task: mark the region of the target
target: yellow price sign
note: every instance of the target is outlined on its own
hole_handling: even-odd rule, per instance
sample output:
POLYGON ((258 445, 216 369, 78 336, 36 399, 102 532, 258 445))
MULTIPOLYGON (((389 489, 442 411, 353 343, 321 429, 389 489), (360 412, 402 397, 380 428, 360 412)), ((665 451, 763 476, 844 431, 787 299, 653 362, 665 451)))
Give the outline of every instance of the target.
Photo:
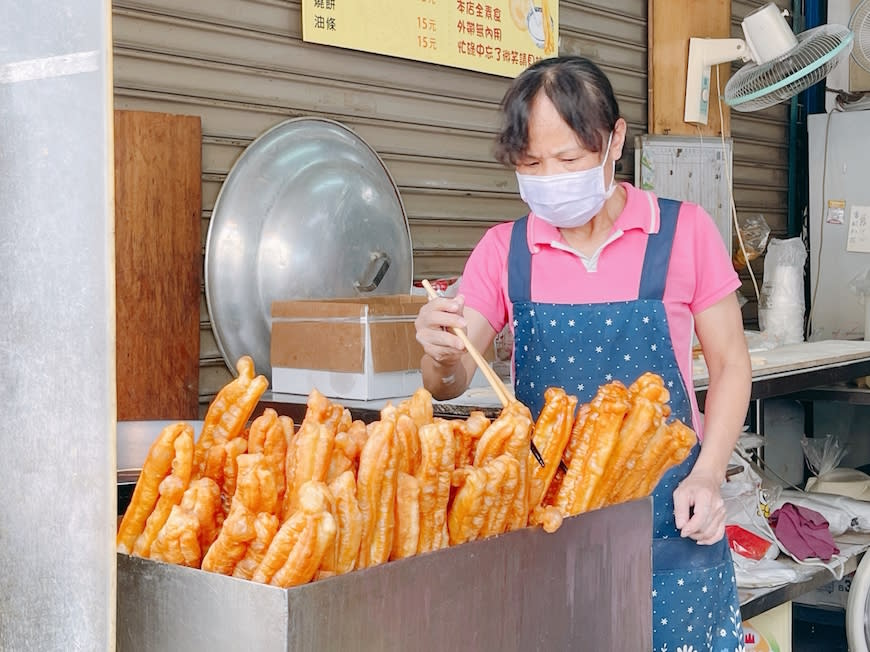
POLYGON ((302 0, 303 41, 377 53, 513 77, 535 61, 556 55, 558 40, 558 0, 302 0))

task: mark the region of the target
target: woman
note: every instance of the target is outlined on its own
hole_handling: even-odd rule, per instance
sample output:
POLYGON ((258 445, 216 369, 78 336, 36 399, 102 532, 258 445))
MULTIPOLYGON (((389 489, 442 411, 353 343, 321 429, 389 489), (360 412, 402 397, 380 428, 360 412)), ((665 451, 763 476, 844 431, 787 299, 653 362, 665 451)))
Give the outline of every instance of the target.
POLYGON ((576 56, 541 60, 519 75, 501 102, 504 120, 497 142, 497 159, 515 168, 521 196, 532 210, 526 218, 489 229, 469 258, 458 297, 434 299, 421 309, 415 327, 425 353, 422 363, 424 384, 437 399, 451 399, 466 390, 475 365, 450 327, 464 328, 477 349, 486 349, 506 323, 514 330, 514 383, 516 396, 538 414, 546 386, 558 385, 588 402, 601 384, 617 379, 628 385, 646 370, 660 374, 669 386, 672 415, 693 426, 702 441, 683 464, 666 474, 654 492, 653 619, 655 651, 742 649, 742 629, 730 553, 724 535, 724 508, 719 488, 748 407, 751 372, 736 293, 739 282, 712 219, 697 205, 655 199, 651 194, 615 180, 615 162, 621 157, 627 131, 608 79, 595 64, 576 56), (710 376, 703 429, 692 386, 691 353, 693 328, 703 348, 710 376))

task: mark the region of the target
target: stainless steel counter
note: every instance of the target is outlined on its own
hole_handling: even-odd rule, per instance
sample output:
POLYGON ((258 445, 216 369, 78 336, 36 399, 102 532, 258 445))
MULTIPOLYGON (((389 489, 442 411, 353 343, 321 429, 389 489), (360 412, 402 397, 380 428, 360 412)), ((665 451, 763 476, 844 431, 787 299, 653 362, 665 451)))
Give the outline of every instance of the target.
POLYGON ((650 650, 652 626, 650 541, 652 524, 652 501, 646 498, 567 519, 556 533, 550 535, 537 528, 528 528, 289 589, 283 589, 198 570, 118 554, 118 609, 117 648, 121 651, 185 650, 285 652, 332 650, 368 652, 404 651, 441 652, 446 650, 524 652, 531 650, 650 650))

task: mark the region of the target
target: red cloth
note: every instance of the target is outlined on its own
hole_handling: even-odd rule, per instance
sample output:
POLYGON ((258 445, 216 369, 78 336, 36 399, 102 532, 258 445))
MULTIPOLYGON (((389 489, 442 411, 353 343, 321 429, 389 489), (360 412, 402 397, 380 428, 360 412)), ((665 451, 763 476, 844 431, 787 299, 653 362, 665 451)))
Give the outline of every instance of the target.
POLYGON ((826 562, 830 560, 833 555, 840 552, 829 529, 829 524, 822 514, 814 510, 789 503, 784 503, 782 507, 773 512, 769 518, 769 522, 779 541, 791 555, 802 561, 811 557, 816 557, 826 562))

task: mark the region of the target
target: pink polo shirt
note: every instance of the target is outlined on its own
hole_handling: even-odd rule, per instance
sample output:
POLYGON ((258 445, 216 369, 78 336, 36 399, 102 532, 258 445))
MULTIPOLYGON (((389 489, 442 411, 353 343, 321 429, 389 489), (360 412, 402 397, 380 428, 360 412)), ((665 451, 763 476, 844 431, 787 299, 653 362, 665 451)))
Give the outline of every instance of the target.
MULTIPOLYGON (((643 261, 648 235, 659 231, 659 214, 656 196, 626 183, 621 183, 627 194, 626 205, 614 224, 609 238, 593 257, 587 258, 568 245, 559 230, 531 214, 528 224, 528 243, 532 254, 531 299, 536 302, 583 304, 637 299, 643 261)), ((680 210, 665 286, 664 303, 676 359, 691 399, 695 430, 701 437, 701 426, 692 381, 692 347, 694 323, 693 317, 737 289, 740 283, 718 230, 709 215, 697 204, 683 203, 680 210)), ((497 332, 512 321, 512 305, 509 298, 507 260, 513 223, 509 222, 490 228, 471 254, 464 271, 460 287, 466 305, 480 312, 497 332)))

